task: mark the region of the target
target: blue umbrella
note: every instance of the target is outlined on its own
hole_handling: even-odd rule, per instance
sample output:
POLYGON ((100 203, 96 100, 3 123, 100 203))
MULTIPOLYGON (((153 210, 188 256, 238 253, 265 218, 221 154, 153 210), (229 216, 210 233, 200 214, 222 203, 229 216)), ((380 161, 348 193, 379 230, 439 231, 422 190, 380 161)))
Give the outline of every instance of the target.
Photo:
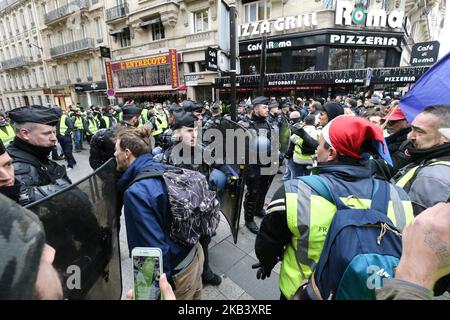
POLYGON ((449 105, 450 109, 450 52, 439 60, 425 73, 419 79, 408 93, 400 100, 399 104, 409 123, 411 123, 418 114, 424 109, 429 106, 438 105, 449 105))

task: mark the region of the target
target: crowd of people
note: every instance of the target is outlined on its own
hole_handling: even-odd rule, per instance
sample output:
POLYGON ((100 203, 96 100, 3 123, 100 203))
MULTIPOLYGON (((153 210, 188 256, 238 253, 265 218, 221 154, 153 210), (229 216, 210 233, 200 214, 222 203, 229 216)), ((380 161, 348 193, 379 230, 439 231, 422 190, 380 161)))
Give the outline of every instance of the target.
MULTIPOLYGON (((1 199, 8 214, 1 214, 0 233, 10 240, 23 238, 21 243, 7 242, 8 246, 0 246, 1 261, 11 261, 12 267, 0 267, 0 298, 62 298, 61 285, 52 268, 51 248, 45 244, 45 233, 37 217, 13 203, 25 206, 72 185, 66 171, 77 164, 72 152, 82 151, 85 139, 90 146, 89 164, 95 171, 113 157, 116 163, 119 212, 123 205, 129 251, 136 247, 158 247, 163 252, 165 290, 172 288, 176 299, 202 299, 202 284, 220 285, 222 278, 209 267, 208 247, 214 234, 214 214, 205 214, 208 229, 192 241, 180 241, 174 235, 172 216, 178 208, 173 200, 184 200, 187 217, 193 212, 217 210, 224 192, 234 179, 243 179, 246 189, 243 204, 246 229, 256 235, 255 250, 258 261, 253 267, 259 280, 269 277, 275 265, 281 261, 279 284, 282 299, 305 299, 321 264, 328 234, 336 226, 335 218, 344 210, 374 210, 385 215, 381 238, 388 232, 404 246, 394 274, 388 275, 384 286, 376 290, 377 299, 429 299, 450 289, 450 283, 445 276, 450 273, 450 164, 450 105, 425 106, 412 123, 408 123, 396 98, 372 96, 367 98, 339 96, 326 98, 260 97, 241 101, 236 109, 236 119, 232 119, 230 110, 221 102, 209 104, 188 100, 170 103, 136 102, 130 100, 120 106, 60 109, 35 106, 18 108, 0 116, 0 136, 2 141, 0 161, 0 185, 1 199), (269 149, 285 167, 280 179, 284 182, 275 192, 269 204, 265 206, 266 195, 276 175, 264 173, 268 165, 260 163, 247 164, 237 173, 230 164, 194 160, 213 140, 199 140, 209 129, 220 129, 224 121, 248 133, 256 142, 257 149, 269 149), (180 168, 179 180, 185 180, 191 170, 200 173, 198 191, 174 195, 169 189, 167 179, 168 168, 180 168), (58 141, 68 168, 49 159, 58 141), (275 150, 271 147, 272 137, 281 137, 287 133, 286 147, 275 150), (25 267, 11 251, 28 258, 25 267), (21 232, 14 226, 14 220, 23 226, 21 232), (403 240, 398 240, 392 235, 402 232, 403 240), (263 218, 259 227, 254 216, 263 218), (54 285, 41 286, 43 280, 54 285), (8 236, 13 232, 21 233, 14 237, 8 236)), ((320 292, 313 298, 326 299, 339 297, 340 292, 325 293, 319 282, 320 292)))

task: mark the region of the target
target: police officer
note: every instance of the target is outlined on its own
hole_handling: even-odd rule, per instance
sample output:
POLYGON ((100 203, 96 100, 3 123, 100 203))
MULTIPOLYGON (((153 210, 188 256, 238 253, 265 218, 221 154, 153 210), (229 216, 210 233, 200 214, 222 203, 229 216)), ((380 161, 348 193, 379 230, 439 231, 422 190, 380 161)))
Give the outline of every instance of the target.
MULTIPOLYGON (((157 161, 183 168, 196 171, 202 173, 209 181, 210 177, 211 168, 205 163, 196 164, 194 160, 196 158, 195 153, 202 153, 202 148, 197 142, 197 131, 198 119, 190 112, 181 111, 181 112, 174 112, 174 120, 172 125, 174 145, 162 155, 154 158, 157 161), (175 151, 175 146, 181 143, 185 146, 182 149, 178 155, 175 151), (190 154, 186 155, 181 153, 186 149, 190 149, 190 154)), ((213 272, 209 265, 209 260, 208 247, 211 240, 211 236, 204 236, 199 239, 204 251, 205 261, 204 259, 202 278, 203 283, 218 286, 222 281, 221 277, 213 272)))
MULTIPOLYGON (((255 165, 250 165, 246 172, 247 176, 246 183, 247 189, 244 202, 245 218, 245 225, 250 231, 256 234, 258 233, 259 229, 254 220, 254 215, 263 217, 265 215, 265 211, 263 208, 266 194, 274 177, 273 175, 262 175, 261 172, 262 164, 257 164, 255 165)), ((270 148, 270 140, 273 127, 267 122, 269 98, 260 96, 255 98, 252 102, 253 106, 253 113, 249 123, 248 129, 253 131, 256 144, 258 150, 265 147, 270 148)))
POLYGON ((141 112, 141 108, 139 108, 134 104, 130 104, 122 106, 123 117, 123 121, 117 126, 112 128, 104 129, 99 130, 91 139, 91 144, 89 161, 91 166, 94 170, 98 168, 112 157, 113 157, 115 150, 115 146, 112 140, 116 131, 120 128, 127 127, 139 127, 139 119, 141 112))
POLYGON ((280 115, 278 114, 279 108, 279 103, 275 100, 271 100, 268 106, 269 108, 269 113, 267 119, 271 126, 275 128, 279 128, 280 124, 280 115))
POLYGON ((253 111, 253 105, 249 104, 246 104, 245 107, 245 113, 241 120, 238 121, 238 124, 247 129, 249 128, 249 124, 252 117, 253 111))
POLYGON ((56 144, 57 140, 56 135, 56 125, 60 119, 61 115, 61 111, 57 109, 50 109, 42 106, 35 105, 31 106, 18 108, 10 111, 9 115, 15 126, 17 135, 14 140, 8 148, 8 152, 13 160, 15 172, 15 177, 22 187, 19 196, 19 204, 26 205, 48 196, 63 189, 71 184, 71 182, 64 167, 49 159, 49 155, 56 144))
POLYGON ((216 103, 212 105, 210 109, 211 113, 211 118, 208 119, 203 128, 205 130, 211 129, 215 129, 219 128, 222 117, 221 112, 221 108, 219 104, 216 103))

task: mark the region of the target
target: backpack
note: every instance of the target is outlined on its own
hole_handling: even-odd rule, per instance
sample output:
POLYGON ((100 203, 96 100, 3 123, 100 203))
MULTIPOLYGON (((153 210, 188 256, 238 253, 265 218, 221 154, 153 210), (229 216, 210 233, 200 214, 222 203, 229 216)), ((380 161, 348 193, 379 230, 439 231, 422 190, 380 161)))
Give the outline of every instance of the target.
POLYGON ((150 166, 144 168, 135 178, 130 185, 140 180, 151 178, 161 177, 165 183, 171 212, 170 233, 171 238, 176 241, 188 246, 196 244, 202 236, 211 236, 217 228, 220 221, 220 205, 217 199, 214 191, 209 190, 209 186, 205 176, 196 171, 168 166, 163 171, 150 166))
POLYGON ((375 289, 382 287, 383 278, 393 277, 395 268, 398 264, 401 256, 402 248, 401 234, 387 216, 389 197, 389 183, 384 181, 374 179, 374 185, 371 205, 370 209, 352 209, 346 206, 330 189, 326 182, 318 176, 310 176, 300 178, 323 197, 336 205, 337 211, 332 221, 324 243, 323 250, 309 282, 300 294, 302 299, 320 300, 324 299, 349 300, 375 300, 375 289))

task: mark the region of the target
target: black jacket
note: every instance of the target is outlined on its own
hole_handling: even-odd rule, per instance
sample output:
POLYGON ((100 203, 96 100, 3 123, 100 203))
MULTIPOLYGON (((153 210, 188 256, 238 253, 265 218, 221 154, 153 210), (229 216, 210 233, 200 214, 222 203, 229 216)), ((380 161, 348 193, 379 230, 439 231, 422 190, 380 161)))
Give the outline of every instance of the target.
POLYGON ((14 169, 16 181, 21 185, 20 189, 18 203, 22 205, 27 205, 48 196, 65 188, 72 183, 67 174, 65 167, 60 165, 53 161, 33 153, 33 146, 26 144, 17 137, 14 141, 8 148, 8 153, 13 160, 14 169))

